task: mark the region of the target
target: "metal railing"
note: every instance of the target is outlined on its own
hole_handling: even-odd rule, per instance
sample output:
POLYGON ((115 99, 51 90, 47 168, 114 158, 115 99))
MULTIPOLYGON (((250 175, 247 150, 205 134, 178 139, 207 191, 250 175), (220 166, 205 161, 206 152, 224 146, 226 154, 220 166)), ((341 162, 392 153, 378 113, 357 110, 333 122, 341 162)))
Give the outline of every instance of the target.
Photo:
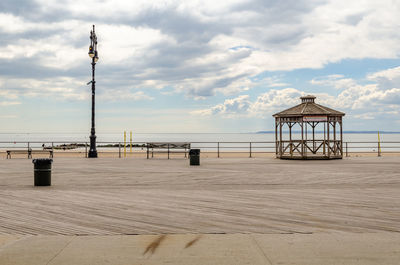
MULTIPOLYGON (((253 142, 242 142, 238 141, 234 142, 222 142, 224 141, 214 142, 205 141, 203 142, 190 142, 192 149, 201 149, 201 152, 215 154, 218 158, 226 154, 232 153, 239 154, 246 154, 249 158, 254 157, 258 154, 274 154, 276 151, 276 146, 274 141, 253 142)), ((19 150, 38 150, 49 149, 53 150, 55 157, 65 155, 80 155, 87 157, 89 146, 89 142, 65 141, 53 141, 49 142, 37 141, 27 141, 9 142, 2 141, 0 144, 0 155, 6 155, 6 151, 19 150)), ((347 141, 343 143, 343 154, 347 157, 354 153, 364 153, 375 154, 378 156, 391 153, 400 153, 400 141, 389 141, 385 142, 367 141, 359 142, 347 141)), ((114 155, 121 158, 125 155, 130 157, 130 154, 143 154, 145 158, 146 152, 147 142, 136 142, 132 143, 132 153, 130 150, 130 143, 125 144, 125 153, 124 151, 124 142, 97 142, 97 150, 99 154, 105 154, 114 155)), ((157 143, 152 141, 150 143, 157 143)))

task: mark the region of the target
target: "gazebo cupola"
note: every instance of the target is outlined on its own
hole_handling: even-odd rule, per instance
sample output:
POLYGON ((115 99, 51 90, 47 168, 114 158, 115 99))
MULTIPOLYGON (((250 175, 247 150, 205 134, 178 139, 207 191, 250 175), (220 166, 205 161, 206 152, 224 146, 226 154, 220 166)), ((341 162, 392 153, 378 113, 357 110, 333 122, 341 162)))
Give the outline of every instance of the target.
POLYGON ((315 103, 316 96, 309 95, 301 97, 301 104, 275 114, 273 116, 275 120, 276 158, 285 159, 341 159, 343 156, 343 140, 342 117, 346 114, 315 103))

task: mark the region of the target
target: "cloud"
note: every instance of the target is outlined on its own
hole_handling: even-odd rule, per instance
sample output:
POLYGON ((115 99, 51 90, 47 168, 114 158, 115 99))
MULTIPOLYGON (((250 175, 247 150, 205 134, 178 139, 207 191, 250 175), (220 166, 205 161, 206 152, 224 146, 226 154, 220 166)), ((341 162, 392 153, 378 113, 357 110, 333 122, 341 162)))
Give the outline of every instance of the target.
POLYGON ((87 100, 89 97, 89 92, 85 93, 82 89, 85 85, 80 80, 65 77, 63 78, 50 78, 39 80, 32 78, 0 78, 0 97, 3 97, 11 99, 34 98, 46 98, 51 97, 57 100, 87 100))
POLYGON ((228 113, 230 117, 245 115, 256 117, 265 117, 300 103, 299 98, 307 94, 312 94, 317 97, 316 102, 323 105, 349 113, 356 118, 365 119, 374 119, 382 115, 398 116, 400 108, 400 74, 399 67, 373 73, 368 75, 368 79, 376 82, 364 85, 358 84, 355 80, 347 78, 341 75, 331 75, 324 79, 312 79, 311 82, 313 84, 330 86, 336 88, 340 87, 342 90, 336 95, 325 93, 310 93, 293 88, 271 89, 267 92, 260 94, 254 101, 250 101, 248 95, 244 95, 234 99, 225 100, 225 102, 209 108, 191 112, 194 114, 207 115, 223 115, 228 113), (230 105, 235 107, 228 108, 230 105))
POLYGON ((232 99, 226 99, 223 104, 219 104, 211 108, 207 109, 199 110, 191 112, 191 114, 204 116, 213 115, 222 115, 225 117, 236 117, 241 114, 245 114, 248 110, 251 103, 249 100, 249 96, 247 95, 242 95, 232 99))
POLYGON ((0 106, 7 106, 20 105, 21 103, 22 102, 14 101, 0 101, 0 106))
POLYGON ((341 89, 350 87, 356 85, 356 84, 354 80, 350 78, 343 78, 343 75, 333 74, 335 75, 330 75, 313 79, 309 82, 313 85, 325 86, 329 87, 333 87, 336 89, 341 89))
MULTIPOLYGON (((254 77, 269 71, 287 71, 304 68, 320 68, 329 63, 351 58, 397 58, 400 53, 399 38, 399 4, 389 0, 378 1, 368 0, 361 4, 342 0, 290 1, 255 0, 207 1, 190 0, 135 1, 111 0, 97 1, 91 0, 82 2, 63 0, 12 1, 5 0, 0 3, 0 65, 7 65, 8 70, 0 75, 14 77, 21 76, 21 69, 27 69, 41 77, 63 80, 67 78, 85 79, 83 71, 89 72, 87 52, 89 30, 92 23, 96 23, 99 40, 99 54, 98 75, 103 77, 108 87, 130 82, 138 90, 151 87, 155 89, 172 88, 177 93, 182 93, 189 97, 204 99, 219 94, 234 96, 254 87, 254 77)), ((334 82, 339 90, 353 85, 349 79, 337 78, 343 83, 334 82)), ((120 89, 125 89, 128 95, 130 88, 121 85, 120 89)), ((315 79, 313 84, 322 84, 322 80, 315 79)), ((286 87, 282 81, 275 87, 286 87)), ((332 86, 325 82, 324 86, 332 86)))
POLYGON ((125 90, 121 90, 117 91, 113 90, 115 91, 106 91, 106 92, 99 95, 99 99, 105 101, 103 100, 112 101, 132 101, 149 100, 153 100, 154 98, 148 95, 146 95, 143 91, 129 92, 127 94, 125 90))

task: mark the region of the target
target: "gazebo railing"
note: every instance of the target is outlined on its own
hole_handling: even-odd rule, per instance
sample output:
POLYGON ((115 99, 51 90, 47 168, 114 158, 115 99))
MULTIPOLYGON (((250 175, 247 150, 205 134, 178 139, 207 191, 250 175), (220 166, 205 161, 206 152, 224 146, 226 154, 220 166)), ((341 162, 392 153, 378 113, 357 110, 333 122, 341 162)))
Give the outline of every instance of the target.
POLYGON ((276 154, 284 155, 289 154, 287 155, 293 156, 297 155, 304 156, 308 154, 316 155, 321 154, 329 156, 331 155, 336 156, 341 156, 343 153, 343 148, 342 141, 338 140, 285 140, 281 141, 277 141, 276 154))

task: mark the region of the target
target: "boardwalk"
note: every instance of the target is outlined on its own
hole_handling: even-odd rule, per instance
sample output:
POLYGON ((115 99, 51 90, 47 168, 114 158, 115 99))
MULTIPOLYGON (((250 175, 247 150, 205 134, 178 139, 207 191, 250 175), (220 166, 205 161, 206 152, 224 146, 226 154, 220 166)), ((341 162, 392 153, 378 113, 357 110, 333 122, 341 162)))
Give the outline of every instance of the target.
POLYGON ((0 160, 0 234, 81 235, 153 234, 160 233, 311 233, 341 231, 350 232, 400 232, 400 157, 357 157, 334 161, 283 161, 270 158, 213 158, 203 159, 201 167, 190 167, 185 159, 124 159, 102 158, 97 159, 71 158, 56 158, 53 167, 53 187, 33 187, 33 165, 31 160, 23 159, 0 160))

